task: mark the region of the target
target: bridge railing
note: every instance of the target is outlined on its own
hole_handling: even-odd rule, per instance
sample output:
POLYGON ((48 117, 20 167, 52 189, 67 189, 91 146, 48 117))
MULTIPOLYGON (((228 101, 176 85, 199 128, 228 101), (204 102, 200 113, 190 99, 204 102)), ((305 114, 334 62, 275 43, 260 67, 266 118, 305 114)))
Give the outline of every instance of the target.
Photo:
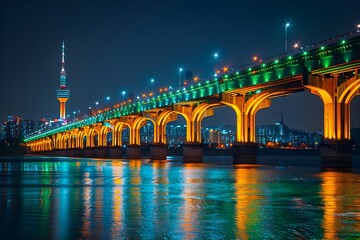
POLYGON ((275 56, 263 59, 262 59, 260 63, 259 61, 246 64, 237 69, 236 71, 243 71, 247 69, 256 67, 273 62, 276 60, 280 60, 286 58, 286 57, 295 55, 300 53, 307 52, 336 43, 342 40, 347 40, 356 37, 360 36, 360 30, 355 30, 357 31, 353 31, 346 34, 341 35, 322 41, 309 45, 292 50, 275 56))

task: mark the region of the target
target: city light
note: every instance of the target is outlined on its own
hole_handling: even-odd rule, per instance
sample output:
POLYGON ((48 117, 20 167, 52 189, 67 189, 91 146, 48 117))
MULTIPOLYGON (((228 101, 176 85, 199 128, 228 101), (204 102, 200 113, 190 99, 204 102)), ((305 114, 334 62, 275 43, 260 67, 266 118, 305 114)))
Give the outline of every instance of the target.
POLYGON ((216 72, 218 68, 217 66, 218 58, 219 54, 217 52, 213 54, 214 59, 215 63, 215 72, 214 70, 215 73, 214 75, 216 78, 217 74, 216 72))
POLYGON ((300 44, 296 43, 293 45, 294 49, 296 49, 300 46, 298 45, 300 44))
POLYGON ((288 31, 287 30, 290 25, 290 24, 288 21, 285 25, 285 52, 287 52, 287 33, 288 31))
POLYGON ((181 68, 180 66, 178 73, 179 71, 179 80, 178 78, 179 82, 179 89, 181 86, 181 74, 183 70, 182 66, 181 68))

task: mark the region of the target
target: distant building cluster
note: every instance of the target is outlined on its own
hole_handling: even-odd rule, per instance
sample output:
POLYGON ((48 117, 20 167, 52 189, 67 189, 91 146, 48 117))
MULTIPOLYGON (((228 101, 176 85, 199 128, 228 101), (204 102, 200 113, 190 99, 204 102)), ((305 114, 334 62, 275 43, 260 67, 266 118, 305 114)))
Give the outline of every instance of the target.
POLYGON ((35 121, 36 120, 23 119, 17 116, 8 116, 8 120, 1 124, 0 135, 0 140, 8 139, 12 139, 23 138, 38 134, 44 132, 60 127, 63 123, 63 121, 53 118, 49 117, 45 117, 39 120, 35 121))
POLYGON ((286 126, 282 120, 274 125, 264 125, 256 127, 256 138, 258 143, 260 147, 279 148, 317 148, 322 141, 323 133, 320 131, 312 133, 307 132, 300 130, 295 129, 291 129, 286 126))

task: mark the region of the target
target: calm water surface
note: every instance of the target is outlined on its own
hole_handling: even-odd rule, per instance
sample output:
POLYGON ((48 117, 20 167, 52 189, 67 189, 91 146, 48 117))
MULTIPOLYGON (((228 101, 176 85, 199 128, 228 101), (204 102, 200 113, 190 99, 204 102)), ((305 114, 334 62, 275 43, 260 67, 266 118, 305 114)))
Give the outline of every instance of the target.
POLYGON ((0 162, 0 221, 1 239, 360 239, 360 173, 357 169, 350 172, 321 172, 318 167, 264 166, 233 166, 229 164, 184 164, 179 162, 161 163, 151 163, 146 160, 120 161, 86 161, 82 159, 27 157, 0 162))

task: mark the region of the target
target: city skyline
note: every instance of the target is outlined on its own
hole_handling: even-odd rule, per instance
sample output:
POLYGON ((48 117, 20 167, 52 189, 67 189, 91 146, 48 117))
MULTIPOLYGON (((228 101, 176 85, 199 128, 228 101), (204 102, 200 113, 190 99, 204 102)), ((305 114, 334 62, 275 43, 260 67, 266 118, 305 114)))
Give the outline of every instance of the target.
MULTIPOLYGON (((232 1, 227 1, 223 4, 213 1, 186 1, 169 3, 161 1, 140 4, 111 2, 107 4, 92 2, 69 2, 48 4, 30 3, 19 1, 14 3, 1 3, 2 32, 1 49, 4 55, 1 61, 3 77, 6 86, 14 91, 6 91, 1 94, 1 121, 5 120, 7 115, 17 115, 26 119, 38 119, 48 115, 58 115, 59 107, 54 92, 58 87, 61 58, 60 51, 61 41, 65 41, 67 45, 67 68, 68 84, 73 93, 67 105, 68 114, 75 110, 86 111, 88 107, 95 107, 95 101, 102 107, 120 102, 123 97, 122 92, 140 94, 153 88, 176 86, 180 75, 178 71, 179 67, 190 70, 202 80, 212 75, 215 66, 226 66, 236 69, 251 61, 253 56, 267 58, 284 52, 284 30, 287 30, 287 40, 289 49, 298 40, 301 47, 352 31, 359 21, 356 10, 360 4, 349 1, 354 7, 346 10, 346 15, 335 19, 328 13, 331 8, 322 1, 311 4, 311 11, 305 1, 301 6, 290 3, 285 8, 274 7, 270 3, 258 4, 248 2, 241 5, 232 1), (317 14, 302 16, 301 10, 308 10, 317 14), (291 22, 289 28, 284 27, 287 21, 291 22), (214 60, 213 53, 218 53, 218 57, 214 60), (106 101, 108 95, 111 100, 106 101)), ((313 131, 322 129, 322 104, 319 98, 309 93, 298 93, 290 96, 274 99, 271 107, 257 112, 257 124, 265 124, 278 121, 282 113, 287 120, 288 125, 294 128, 313 131)), ((234 124, 235 114, 227 109, 215 110, 215 116, 204 120, 204 125, 219 123, 219 116, 226 114, 228 116, 226 124, 234 124)), ((360 127, 360 107, 359 98, 355 98, 352 104, 351 127, 360 127)))

